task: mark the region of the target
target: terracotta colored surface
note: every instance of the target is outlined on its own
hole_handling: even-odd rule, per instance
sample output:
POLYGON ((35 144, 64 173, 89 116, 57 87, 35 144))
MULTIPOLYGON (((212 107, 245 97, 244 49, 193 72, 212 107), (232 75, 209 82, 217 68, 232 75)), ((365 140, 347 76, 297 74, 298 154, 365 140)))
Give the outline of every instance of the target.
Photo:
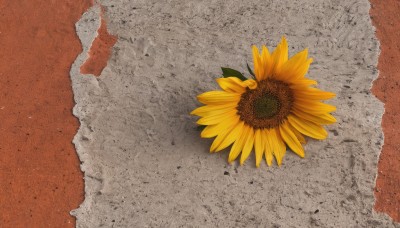
POLYGON ((107 62, 111 53, 111 49, 116 42, 117 41, 117 37, 109 34, 107 30, 107 25, 103 17, 104 12, 104 8, 102 8, 101 15, 101 23, 100 27, 98 31, 98 35, 93 42, 89 52, 89 57, 81 67, 80 69, 81 73, 86 74, 92 74, 99 77, 102 71, 107 64, 107 62))
POLYGON ((91 0, 67 0, 59 1, 37 0, 26 0, 10 1, 0 0, 0 147, 0 227, 74 227, 76 221, 68 213, 80 204, 83 199, 84 190, 82 174, 79 168, 79 161, 74 148, 71 142, 78 128, 78 120, 72 115, 73 97, 69 74, 70 66, 81 51, 81 44, 76 34, 74 25, 79 19, 85 10, 92 4, 91 0))
POLYGON ((372 91, 381 101, 385 103, 385 113, 383 117, 382 123, 384 134, 384 145, 380 157, 378 165, 378 175, 376 183, 375 195, 376 199, 375 210, 379 212, 384 212, 390 215, 395 221, 400 222, 400 125, 400 107, 399 103, 400 81, 400 66, 399 62, 400 56, 400 1, 396 0, 388 0, 384 1, 378 0, 371 0, 372 7, 370 13, 374 24, 377 30, 376 33, 381 45, 381 52, 378 65, 379 71, 379 77, 375 82, 372 91))

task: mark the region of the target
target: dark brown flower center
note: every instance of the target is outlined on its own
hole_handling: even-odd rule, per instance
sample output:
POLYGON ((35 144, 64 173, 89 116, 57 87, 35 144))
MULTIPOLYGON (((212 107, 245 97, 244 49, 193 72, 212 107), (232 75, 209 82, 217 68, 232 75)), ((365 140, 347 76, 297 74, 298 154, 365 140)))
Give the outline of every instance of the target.
POLYGON ((281 81, 271 79, 269 80, 265 80, 258 82, 257 88, 253 90, 249 89, 244 93, 242 95, 237 107, 238 113, 242 121, 256 129, 263 128, 274 128, 280 125, 285 120, 291 109, 294 100, 293 93, 287 84, 281 81))
POLYGON ((257 119, 258 118, 271 118, 276 115, 279 111, 280 105, 279 100, 274 96, 270 94, 264 94, 264 95, 260 97, 254 101, 254 113, 257 119))

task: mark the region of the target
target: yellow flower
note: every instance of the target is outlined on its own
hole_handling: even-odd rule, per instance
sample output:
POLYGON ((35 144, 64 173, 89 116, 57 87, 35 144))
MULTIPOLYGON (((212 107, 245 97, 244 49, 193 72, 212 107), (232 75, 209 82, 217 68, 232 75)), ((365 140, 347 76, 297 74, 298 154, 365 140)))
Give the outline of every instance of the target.
POLYGON ((217 82, 223 91, 209 91, 198 96, 198 101, 206 105, 194 110, 190 113, 201 117, 196 124, 207 125, 201 133, 201 137, 206 138, 216 137, 211 146, 210 152, 218 152, 233 144, 229 154, 228 163, 233 161, 240 155, 240 164, 244 163, 254 147, 257 168, 264 155, 268 166, 272 164, 274 156, 279 166, 281 165, 287 146, 295 153, 303 158, 304 154, 303 145, 306 141, 303 135, 321 140, 326 138, 328 134, 322 125, 335 123, 336 119, 329 113, 336 110, 337 107, 320 102, 335 97, 334 93, 323 91, 313 87, 317 82, 305 77, 312 59, 307 57, 308 53, 307 48, 288 59, 288 46, 286 40, 283 36, 281 42, 271 55, 264 45, 260 56, 257 47, 253 46, 254 69, 255 79, 242 80, 236 77, 217 78, 217 82))

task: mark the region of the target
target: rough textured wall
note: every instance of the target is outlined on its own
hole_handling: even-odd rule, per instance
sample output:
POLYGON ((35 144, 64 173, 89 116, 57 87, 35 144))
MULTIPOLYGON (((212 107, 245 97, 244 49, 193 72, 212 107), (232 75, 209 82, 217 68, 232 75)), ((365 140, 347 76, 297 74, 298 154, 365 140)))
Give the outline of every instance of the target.
POLYGON ((78 227, 114 226, 119 227, 171 227, 185 226, 254 227, 261 226, 302 227, 313 226, 330 227, 375 226, 394 227, 390 220, 372 212, 374 200, 373 190, 376 173, 377 158, 383 141, 380 125, 383 106, 370 92, 371 83, 377 75, 376 64, 379 47, 368 15, 369 5, 368 0, 335 1, 261 1, 171 0, 167 1, 145 0, 135 2, 125 1, 101 1, 108 9, 109 30, 119 37, 108 65, 100 77, 80 75, 79 70, 99 25, 97 8, 86 14, 77 25, 78 33, 85 48, 83 54, 79 56, 71 72, 76 102, 75 113, 82 123, 74 141, 81 159, 86 182, 86 200, 73 214, 78 217, 78 227), (339 108, 335 115, 339 122, 328 128, 331 133, 329 139, 322 142, 310 140, 306 147, 306 159, 301 159, 289 151, 282 167, 267 167, 265 163, 258 170, 254 166, 254 157, 241 167, 236 164, 230 166, 226 164, 227 153, 207 154, 211 140, 201 139, 194 123, 196 118, 187 114, 199 104, 194 99, 198 93, 217 88, 214 79, 220 76, 220 66, 229 66, 245 71, 245 61, 252 62, 250 44, 275 46, 282 35, 287 35, 291 55, 307 46, 314 60, 308 76, 317 80, 320 88, 338 93, 336 99, 332 101, 339 108))

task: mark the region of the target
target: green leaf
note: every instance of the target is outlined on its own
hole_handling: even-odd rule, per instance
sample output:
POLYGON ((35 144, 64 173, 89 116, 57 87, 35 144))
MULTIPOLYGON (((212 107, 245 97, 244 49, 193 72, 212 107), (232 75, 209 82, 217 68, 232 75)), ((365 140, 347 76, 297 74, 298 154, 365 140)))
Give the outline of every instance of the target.
POLYGON ((249 63, 245 63, 247 64, 247 68, 249 72, 253 77, 253 79, 255 79, 255 75, 252 70, 248 64, 249 63))
POLYGON ((227 68, 221 67, 223 73, 223 77, 225 78, 230 77, 236 77, 243 81, 247 80, 247 78, 243 76, 243 74, 236 70, 229 68, 227 68))

